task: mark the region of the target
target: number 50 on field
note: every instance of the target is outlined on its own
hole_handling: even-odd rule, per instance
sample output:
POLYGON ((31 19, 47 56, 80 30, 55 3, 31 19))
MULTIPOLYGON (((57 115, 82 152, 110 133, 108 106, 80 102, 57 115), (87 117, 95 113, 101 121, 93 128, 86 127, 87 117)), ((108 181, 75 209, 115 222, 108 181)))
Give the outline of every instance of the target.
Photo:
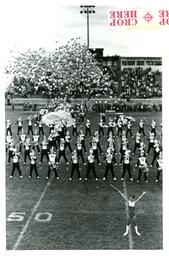
MULTIPOLYGON (((7 221, 10 222, 22 222, 26 216, 26 212, 13 212, 8 216, 7 221)), ((40 222, 49 222, 52 218, 52 214, 48 212, 42 212, 40 213, 36 213, 34 219, 35 221, 40 222)))

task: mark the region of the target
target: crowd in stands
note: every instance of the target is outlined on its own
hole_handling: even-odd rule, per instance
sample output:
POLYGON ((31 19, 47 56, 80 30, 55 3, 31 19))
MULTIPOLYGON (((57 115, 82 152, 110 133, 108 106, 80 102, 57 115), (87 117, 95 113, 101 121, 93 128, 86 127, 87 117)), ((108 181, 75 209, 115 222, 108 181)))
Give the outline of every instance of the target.
MULTIPOLYGON (((158 98, 162 96, 162 83, 161 72, 157 71, 154 71, 150 68, 144 69, 139 67, 137 68, 126 68, 120 71, 114 70, 113 73, 110 73, 109 80, 101 81, 97 83, 91 81, 91 85, 89 86, 83 82, 81 82, 77 85, 67 84, 63 84, 59 79, 57 83, 52 84, 48 76, 45 82, 40 84, 35 84, 22 78, 22 79, 14 78, 14 86, 11 87, 10 91, 11 95, 25 97, 40 96, 44 98, 56 98, 58 99, 66 97, 69 98, 94 98, 105 97, 116 98, 120 96, 122 99, 139 98, 158 98), (117 79, 119 75, 120 79, 117 79), (119 72, 119 74, 116 73, 119 72)), ((112 72, 108 68, 106 72, 112 72)))

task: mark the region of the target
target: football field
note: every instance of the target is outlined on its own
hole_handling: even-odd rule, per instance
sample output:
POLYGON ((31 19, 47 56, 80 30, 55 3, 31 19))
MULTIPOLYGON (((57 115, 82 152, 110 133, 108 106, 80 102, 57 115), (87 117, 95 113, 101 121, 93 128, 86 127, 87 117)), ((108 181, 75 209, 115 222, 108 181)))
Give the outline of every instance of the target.
MULTIPOLYGON (((95 163, 96 171, 99 180, 95 182, 92 172, 88 181, 84 180, 87 167, 83 165, 80 159, 80 169, 82 180, 78 181, 76 173, 72 181, 69 180, 71 169, 71 160, 67 166, 63 158, 57 168, 60 179, 56 180, 53 176, 48 180, 46 179, 48 167, 45 157, 41 166, 39 162, 40 155, 36 154, 38 158, 37 163, 40 179, 33 178, 29 180, 29 162, 23 165, 23 152, 21 153, 20 165, 23 176, 21 180, 16 171, 14 178, 10 179, 12 164, 6 166, 6 230, 7 250, 67 250, 71 249, 86 250, 92 250, 107 249, 111 250, 128 249, 163 249, 162 210, 162 179, 160 176, 160 182, 156 184, 156 164, 149 170, 148 179, 148 183, 144 183, 143 176, 140 183, 136 183, 138 172, 138 168, 134 165, 137 163, 138 155, 132 155, 132 173, 134 181, 130 181, 127 174, 124 181, 120 181, 122 170, 122 166, 118 164, 115 166, 115 173, 118 181, 113 181, 110 172, 106 181, 102 181, 105 171, 105 164, 104 155, 99 154, 99 158, 102 165, 95 163), (123 237, 126 225, 128 207, 123 198, 110 185, 111 183, 126 195, 135 194, 137 198, 144 190, 148 193, 137 203, 136 208, 138 227, 141 234, 140 237, 135 234, 133 225, 128 236, 123 237)), ((134 136, 138 128, 139 118, 143 118, 147 137, 149 135, 151 120, 154 119, 157 124, 157 137, 161 140, 161 113, 157 112, 145 113, 126 113, 137 119, 132 128, 134 136)), ((16 111, 6 110, 6 119, 10 119, 12 123, 12 130, 15 142, 18 142, 17 130, 17 126, 16 122, 19 116, 26 118, 33 113, 29 112, 16 111)), ((99 118, 99 114, 90 112, 87 115, 91 122, 91 128, 93 132, 98 129, 99 118)), ((105 154, 107 145, 107 139, 101 135, 100 145, 105 154)), ((133 150, 134 144, 134 139, 129 136, 129 149, 133 150)), ((115 142, 118 153, 119 151, 120 139, 115 136, 115 142)), ((91 138, 88 136, 86 140, 87 150, 89 150, 91 138)), ((75 149, 76 137, 72 137, 71 144, 75 149)), ((68 159, 72 158, 68 148, 66 154, 68 159)), ((44 126, 45 134, 49 134, 49 128, 44 126)), ((78 124, 78 129, 85 129, 84 125, 78 124)), ((149 164, 152 159, 152 151, 148 158, 149 164)), ((107 113, 107 122, 109 116, 114 116, 114 113, 107 113)), ((117 164, 120 160, 120 155, 116 156, 117 164)), ((147 144, 147 138, 143 138, 143 141, 147 144)), ((26 124, 23 131, 27 132, 26 124)))

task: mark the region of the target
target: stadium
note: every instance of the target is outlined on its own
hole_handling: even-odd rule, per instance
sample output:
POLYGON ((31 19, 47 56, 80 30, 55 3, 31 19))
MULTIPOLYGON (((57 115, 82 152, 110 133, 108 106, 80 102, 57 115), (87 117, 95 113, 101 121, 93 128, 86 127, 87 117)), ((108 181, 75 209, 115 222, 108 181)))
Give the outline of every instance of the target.
POLYGON ((6 75, 12 77, 6 91, 5 111, 6 127, 5 141, 6 151, 6 250, 13 250, 159 250, 163 249, 162 182, 162 57, 136 57, 115 55, 103 56, 103 48, 89 48, 77 38, 72 38, 63 46, 56 48, 54 52, 49 52, 44 49, 30 50, 20 53, 11 60, 6 67, 6 75))

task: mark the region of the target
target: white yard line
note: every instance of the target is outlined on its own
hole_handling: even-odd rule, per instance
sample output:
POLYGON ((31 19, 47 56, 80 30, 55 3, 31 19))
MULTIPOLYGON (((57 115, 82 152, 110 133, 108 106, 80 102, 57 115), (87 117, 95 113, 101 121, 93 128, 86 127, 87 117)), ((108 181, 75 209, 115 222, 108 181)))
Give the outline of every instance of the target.
POLYGON ((29 217, 27 221, 23 227, 22 230, 19 235, 12 249, 12 250, 16 250, 20 243, 24 235, 27 230, 27 228, 28 228, 33 217, 43 198, 44 198, 46 192, 49 186, 51 185, 53 178, 51 178, 47 183, 43 191, 42 192, 38 201, 34 207, 32 211, 30 216, 29 217))
MULTIPOLYGON (((128 234, 129 242, 129 249, 133 249, 134 242, 133 239, 131 227, 130 225, 129 230, 129 236, 128 234)), ((124 179, 123 184, 123 191, 126 198, 128 198, 126 184, 124 179)), ((126 200, 125 201, 125 206, 126 218, 128 218, 128 213, 129 209, 128 208, 128 204, 126 200)))
MULTIPOLYGON (((53 178, 51 178, 47 183, 43 191, 42 192, 38 201, 34 207, 32 211, 30 216, 29 217, 27 221, 23 227, 22 230, 19 235, 12 249, 12 250, 16 250, 18 247, 24 235, 27 230, 34 215, 41 202, 44 197, 49 186, 51 185, 53 178)), ((79 130, 80 129, 82 125, 80 125, 77 130, 79 130)))

